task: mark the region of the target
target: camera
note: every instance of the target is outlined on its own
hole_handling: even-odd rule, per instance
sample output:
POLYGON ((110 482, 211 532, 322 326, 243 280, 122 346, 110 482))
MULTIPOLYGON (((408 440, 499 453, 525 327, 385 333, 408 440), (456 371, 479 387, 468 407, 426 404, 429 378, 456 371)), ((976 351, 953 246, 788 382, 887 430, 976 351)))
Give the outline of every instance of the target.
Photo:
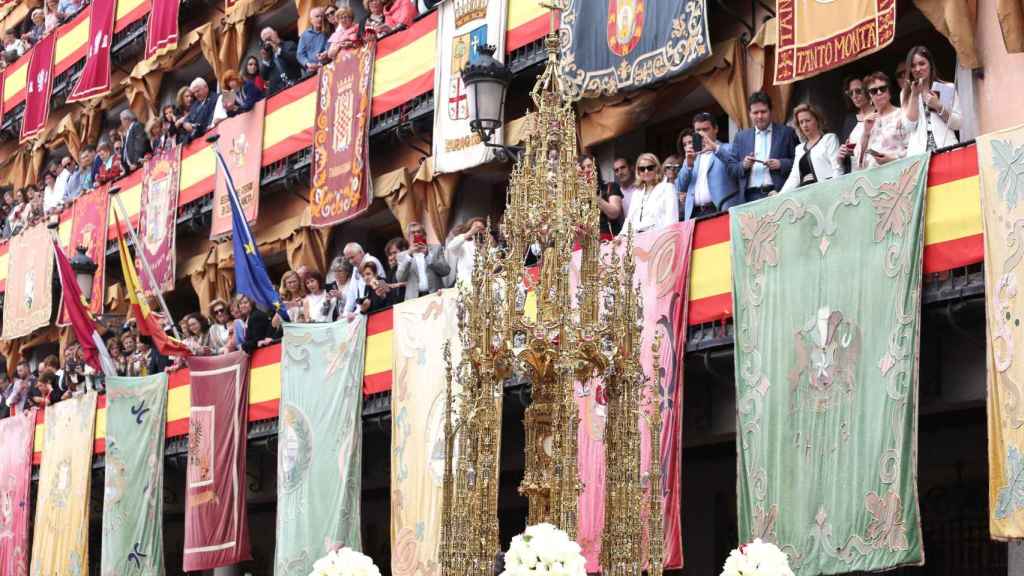
POLYGON ((272 43, 268 42, 264 42, 262 46, 262 50, 268 53, 273 54, 274 52, 274 46, 272 43))

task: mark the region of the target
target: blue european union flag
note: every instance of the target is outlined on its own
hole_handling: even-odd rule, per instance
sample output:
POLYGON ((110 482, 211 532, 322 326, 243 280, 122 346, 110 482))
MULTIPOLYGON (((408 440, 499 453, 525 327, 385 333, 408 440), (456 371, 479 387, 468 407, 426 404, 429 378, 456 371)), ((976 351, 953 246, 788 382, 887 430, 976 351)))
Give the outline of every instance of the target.
POLYGON ((246 295, 258 306, 263 309, 276 312, 286 321, 290 320, 285 308, 281 307, 281 299, 276 289, 270 280, 263 261, 259 253, 242 209, 230 171, 224 158, 218 148, 213 146, 219 167, 224 173, 229 203, 232 214, 232 238, 235 261, 235 286, 238 293, 246 295))

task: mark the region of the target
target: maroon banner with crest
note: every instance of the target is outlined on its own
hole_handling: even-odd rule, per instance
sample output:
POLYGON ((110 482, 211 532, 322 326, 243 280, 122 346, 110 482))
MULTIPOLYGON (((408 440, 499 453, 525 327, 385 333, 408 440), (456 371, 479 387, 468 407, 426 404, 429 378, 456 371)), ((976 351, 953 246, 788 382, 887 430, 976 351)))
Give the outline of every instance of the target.
MULTIPOLYGON (((92 295, 88 308, 95 315, 103 313, 104 299, 106 249, 109 197, 107 185, 101 187, 77 198, 72 208, 72 229, 69 244, 64 248, 70 260, 75 255, 78 247, 84 248, 86 253, 98 266, 93 282, 92 295)), ((64 326, 69 322, 62 298, 58 324, 64 326)))
POLYGON ((166 50, 173 50, 177 45, 179 30, 178 22, 179 8, 179 0, 152 0, 148 24, 145 58, 149 58, 166 50))
POLYGON ((26 98, 20 137, 22 142, 40 132, 45 126, 49 114, 54 58, 54 51, 56 34, 50 32, 31 49, 26 79, 26 98))
POLYGON ((371 42, 358 49, 341 51, 335 61, 320 70, 316 118, 314 130, 314 148, 310 205, 313 225, 319 227, 332 226, 359 216, 368 209, 373 196, 367 155, 369 146, 369 126, 376 42, 371 42))
POLYGON ((0 453, 0 574, 7 576, 27 576, 29 566, 28 529, 31 507, 30 489, 31 481, 33 445, 35 432, 35 411, 31 410, 0 420, 0 435, 5 447, 0 453))
POLYGON ((183 565, 184 572, 208 570, 237 563, 251 559, 246 502, 246 448, 248 421, 249 358, 243 351, 215 357, 191 357, 187 358, 191 379, 191 404, 186 483, 185 542, 183 565))
POLYGON ((83 70, 75 87, 66 99, 67 103, 83 100, 108 93, 111 85, 111 43, 116 17, 117 0, 93 0, 90 9, 89 43, 83 70))
POLYGON ((175 253, 177 204, 179 192, 181 156, 181 147, 175 146, 157 152, 145 163, 139 229, 140 248, 138 252, 139 256, 145 258, 154 276, 156 287, 151 284, 148 273, 140 278, 144 293, 168 292, 174 289, 175 279, 175 253))

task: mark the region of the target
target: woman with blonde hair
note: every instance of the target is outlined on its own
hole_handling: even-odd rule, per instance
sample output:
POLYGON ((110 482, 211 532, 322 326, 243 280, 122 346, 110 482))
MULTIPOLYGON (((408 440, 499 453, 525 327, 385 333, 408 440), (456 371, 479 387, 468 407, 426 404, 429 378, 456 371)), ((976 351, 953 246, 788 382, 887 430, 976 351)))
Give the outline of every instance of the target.
POLYGON ((823 117, 818 109, 806 102, 797 106, 793 113, 795 128, 802 142, 795 149, 793 168, 780 192, 786 192, 802 186, 833 178, 837 174, 842 173, 842 166, 837 157, 839 142, 835 134, 824 133, 825 125, 823 117))
POLYGON ((635 165, 636 189, 632 196, 620 236, 628 231, 636 234, 652 230, 658 230, 678 222, 678 197, 673 183, 663 181, 661 165, 657 156, 652 153, 644 153, 639 156, 635 165))
POLYGON ((279 288, 279 293, 282 299, 282 304, 289 316, 292 322, 306 322, 306 317, 304 311, 304 300, 306 293, 303 280, 296 271, 288 270, 282 277, 279 288))

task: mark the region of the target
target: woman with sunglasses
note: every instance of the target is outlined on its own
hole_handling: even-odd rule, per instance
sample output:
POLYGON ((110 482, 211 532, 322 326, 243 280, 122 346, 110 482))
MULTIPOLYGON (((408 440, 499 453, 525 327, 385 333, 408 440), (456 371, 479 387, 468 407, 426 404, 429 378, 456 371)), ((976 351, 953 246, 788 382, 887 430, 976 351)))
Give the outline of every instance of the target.
POLYGON ((678 221, 678 198, 673 183, 663 181, 661 166, 657 156, 651 153, 644 153, 639 156, 636 163, 636 189, 631 200, 621 234, 631 231, 635 234, 666 227, 678 221))
POLYGON ((210 303, 208 310, 210 321, 210 325, 208 331, 209 345, 213 354, 220 354, 226 352, 229 339, 230 325, 232 319, 228 305, 224 300, 216 299, 210 303))
MULTIPOLYGON (((848 142, 854 145, 858 142, 863 126, 862 120, 865 116, 873 111, 873 106, 865 88, 862 78, 855 76, 849 76, 844 79, 844 96, 849 110, 844 119, 842 127, 838 135, 840 144, 848 142)), ((849 156, 842 165, 844 174, 850 171, 849 156)))
POLYGON ((850 143, 846 143, 841 147, 838 157, 842 159, 852 154, 852 167, 854 171, 886 164, 905 157, 910 136, 917 128, 916 120, 908 117, 901 108, 893 107, 890 97, 891 84, 887 75, 879 70, 865 77, 864 82, 875 111, 866 115, 863 119, 863 131, 856 145, 851 148, 850 143))
POLYGON ((902 106, 909 120, 917 121, 917 128, 911 133, 907 155, 914 155, 957 144, 958 140, 955 131, 959 129, 961 124, 961 113, 958 95, 954 85, 938 79, 933 57, 929 49, 923 46, 914 46, 908 54, 906 64, 910 79, 909 87, 901 93, 902 106))

